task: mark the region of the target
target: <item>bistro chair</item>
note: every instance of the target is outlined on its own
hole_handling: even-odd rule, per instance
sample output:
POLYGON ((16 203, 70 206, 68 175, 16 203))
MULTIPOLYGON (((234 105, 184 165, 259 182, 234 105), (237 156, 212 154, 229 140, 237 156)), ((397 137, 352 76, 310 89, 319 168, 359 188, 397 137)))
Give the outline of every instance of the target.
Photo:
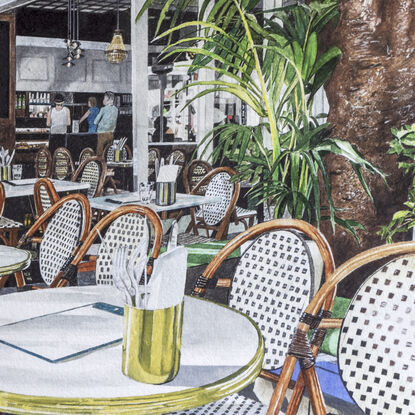
MULTIPOLYGON (((213 168, 211 164, 203 160, 194 159, 190 164, 186 164, 183 173, 183 183, 186 193, 191 193, 195 187, 213 168)), ((206 191, 208 182, 205 185, 199 188, 197 194, 204 195, 206 191)))
POLYGON ((157 173, 155 171, 156 167, 156 163, 160 164, 160 161, 161 157, 159 149, 155 148, 149 148, 148 153, 148 180, 151 181, 155 182, 157 178, 156 178, 155 174, 157 173))
MULTIPOLYGON (((307 334, 310 328, 319 326, 312 338, 323 338, 325 330, 329 328, 340 328, 337 360, 342 381, 357 406, 366 414, 412 414, 415 406, 415 393, 414 380, 415 366, 414 349, 415 327, 414 309, 415 299, 415 242, 402 242, 373 248, 363 252, 348 260, 337 269, 330 280, 326 281, 305 310, 298 326, 287 356, 280 379, 271 400, 270 414, 277 413, 280 409, 295 362, 299 359, 304 380, 301 385, 297 382, 295 393, 297 397, 302 395, 305 382, 314 415, 321 415, 327 412, 315 370, 314 353, 307 341, 307 334), (343 319, 330 319, 330 310, 331 296, 337 285, 361 267, 380 260, 383 265, 362 283, 355 294, 343 319), (388 257, 395 257, 392 261, 385 263, 388 257)), ((294 410, 287 413, 295 414, 294 410)))
POLYGON ((189 194, 199 194, 199 190, 207 185, 205 193, 206 196, 216 196, 222 199, 218 202, 203 205, 201 209, 195 212, 193 209, 190 211, 191 221, 186 231, 187 234, 191 229, 195 235, 199 235, 199 229, 204 229, 209 237, 209 231, 213 231, 213 235, 217 240, 226 239, 231 216, 239 196, 240 184, 236 182, 232 184, 231 179, 236 173, 234 170, 228 167, 219 167, 209 172, 193 189, 189 194))
MULTIPOLYGON (((34 196, 35 218, 36 220, 48 209, 56 202, 61 198, 56 191, 54 186, 51 180, 45 177, 45 178, 38 179, 34 185, 34 196)), ((47 223, 45 222, 41 228, 43 231, 47 229, 46 228, 47 223)))
POLYGON ((50 152, 46 146, 42 146, 36 154, 35 159, 35 177, 37 178, 50 177, 52 173, 52 156, 50 152))
POLYGON ((136 246, 145 235, 150 235, 150 227, 153 229, 152 238, 148 238, 152 246, 151 255, 148 262, 147 269, 148 274, 151 274, 154 259, 158 257, 160 251, 162 236, 162 225, 159 216, 151 209, 147 207, 138 205, 126 205, 118 208, 111 212, 100 220, 91 231, 84 243, 70 264, 66 278, 72 281, 74 281, 78 272, 91 271, 95 270, 96 285, 113 285, 112 266, 112 260, 110 256, 117 249, 126 245, 128 249, 127 255, 130 255, 136 246), (103 244, 98 239, 98 230, 103 236, 103 244), (97 252, 97 255, 87 255, 92 251, 97 252), (98 245, 93 243, 97 241, 98 245))
MULTIPOLYGON (((39 265, 41 277, 48 287, 56 287, 59 281, 62 287, 68 283, 62 279, 62 275, 71 260, 82 244, 89 232, 91 223, 91 216, 89 203, 87 198, 81 194, 70 194, 61 198, 42 214, 39 218, 22 237, 16 247, 22 248, 33 243, 39 243, 39 265), (42 237, 35 236, 44 223, 48 223, 46 229, 42 237)), ((15 274, 17 287, 23 287, 25 284, 22 272, 15 274)))
MULTIPOLYGON (((262 370, 260 376, 273 381, 278 381, 278 376, 271 372, 281 367, 297 326, 305 308, 312 297, 315 280, 313 260, 306 242, 305 236, 315 242, 322 257, 324 265, 324 273, 326 281, 331 280, 334 269, 334 260, 329 246, 324 236, 313 226, 301 220, 289 219, 280 219, 258 224, 243 232, 230 241, 209 264, 194 286, 192 295, 203 297, 207 288, 229 287, 229 306, 249 316, 253 319, 258 326, 265 340, 265 353, 262 370), (245 246, 232 277, 218 278, 214 274, 233 251, 245 246)), ((267 406, 238 394, 234 394, 218 401, 183 413, 189 414, 266 414, 267 406)))
POLYGON ((87 159, 95 156, 95 152, 92 148, 88 147, 85 147, 80 153, 78 163, 79 161, 79 165, 81 164, 87 159))
POLYGON ((53 155, 52 168, 52 174, 53 178, 60 180, 71 179, 74 171, 74 165, 71 154, 67 148, 63 147, 58 147, 55 151, 53 155))
POLYGON ((18 233, 19 229, 23 226, 22 223, 16 221, 3 216, 3 212, 6 198, 5 195, 4 185, 0 182, 0 240, 6 245, 12 246, 16 246, 18 239, 18 233))
POLYGON ((79 166, 73 175, 72 181, 78 181, 82 183, 90 183, 87 193, 88 198, 91 198, 100 196, 102 192, 106 175, 107 169, 105 161, 101 157, 95 156, 87 159, 79 166))
MULTIPOLYGON (((115 160, 115 155, 113 147, 113 143, 110 143, 105 146, 103 153, 104 155, 104 160, 107 162, 114 162, 115 160)), ((131 160, 132 158, 132 152, 130 148, 126 143, 123 147, 123 154, 122 158, 124 159, 131 160)))

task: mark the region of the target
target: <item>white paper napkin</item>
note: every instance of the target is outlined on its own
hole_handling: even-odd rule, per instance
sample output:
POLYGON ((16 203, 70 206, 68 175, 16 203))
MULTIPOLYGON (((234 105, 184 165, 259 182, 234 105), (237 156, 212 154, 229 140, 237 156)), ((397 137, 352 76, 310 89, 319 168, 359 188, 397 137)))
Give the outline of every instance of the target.
POLYGON ((175 182, 178 174, 179 165, 162 165, 164 166, 160 166, 159 171, 157 178, 157 182, 175 182))

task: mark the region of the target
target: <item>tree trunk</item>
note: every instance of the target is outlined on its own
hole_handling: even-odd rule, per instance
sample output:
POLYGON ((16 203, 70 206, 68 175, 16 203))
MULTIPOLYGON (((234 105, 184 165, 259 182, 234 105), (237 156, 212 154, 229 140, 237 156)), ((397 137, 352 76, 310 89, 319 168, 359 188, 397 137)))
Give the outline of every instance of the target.
MULTIPOLYGON (((331 135, 348 141, 356 145, 366 158, 387 173, 389 189, 379 177, 366 176, 375 200, 375 207, 371 203, 349 165, 342 158, 330 156, 326 160, 331 179, 333 200, 336 207, 347 209, 341 217, 357 220, 365 226, 366 232, 359 232, 361 246, 357 245, 353 238, 342 229, 336 229, 335 235, 332 234, 330 226, 325 223, 323 230, 333 249, 337 265, 361 251, 384 243, 376 234, 381 225, 386 225, 391 219, 394 212, 402 208, 402 204, 407 198, 408 185, 410 181, 397 166, 396 156, 387 155, 388 144, 392 138, 390 129, 408 123, 413 123, 415 119, 415 19, 415 4, 413 0, 339 0, 340 18, 337 27, 326 34, 330 44, 337 45, 343 52, 341 60, 326 87, 327 96, 330 106, 329 121, 334 129, 331 135)), ((347 286, 347 294, 350 296, 364 277, 359 273, 347 286)))

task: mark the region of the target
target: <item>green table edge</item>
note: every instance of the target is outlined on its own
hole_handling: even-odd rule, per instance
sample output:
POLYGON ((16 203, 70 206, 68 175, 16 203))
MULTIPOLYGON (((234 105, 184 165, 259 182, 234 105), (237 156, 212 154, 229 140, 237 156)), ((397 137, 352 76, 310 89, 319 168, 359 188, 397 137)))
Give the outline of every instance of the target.
MULTIPOLYGON (((135 415, 144 414, 162 414, 194 408, 216 401, 241 390, 253 382, 258 376, 261 370, 264 356, 264 339, 256 323, 247 315, 226 305, 215 303, 215 305, 229 309, 248 319, 256 330, 258 337, 258 345, 256 353, 249 363, 231 375, 219 381, 199 387, 176 392, 155 394, 151 395, 136 397, 108 398, 62 398, 43 396, 35 396, 16 394, 0 391, 0 411, 15 414, 127 414, 135 415)), ((200 301, 213 302, 208 300, 191 297, 200 301)))
MULTIPOLYGON (((30 252, 25 250, 21 250, 19 251, 26 252, 26 258, 22 261, 18 263, 16 263, 7 267, 0 267, 0 276, 8 275, 13 273, 24 269, 30 264, 31 256, 30 252)), ((14 248, 17 249, 19 248, 14 248)))

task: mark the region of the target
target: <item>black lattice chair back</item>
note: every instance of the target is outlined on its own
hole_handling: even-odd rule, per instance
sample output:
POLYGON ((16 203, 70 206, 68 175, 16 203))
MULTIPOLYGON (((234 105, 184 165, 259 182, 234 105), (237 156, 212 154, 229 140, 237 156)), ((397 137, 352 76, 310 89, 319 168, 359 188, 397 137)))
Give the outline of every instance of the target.
POLYGON ((207 196, 218 196, 222 199, 220 202, 203 205, 201 210, 197 216, 203 218, 203 221, 208 225, 217 225, 224 219, 232 199, 234 189, 234 185, 231 181, 231 175, 226 172, 220 172, 212 177, 207 186, 205 194, 207 196))
MULTIPOLYGON (((201 180, 204 177, 214 168, 207 162, 202 160, 193 160, 190 164, 185 167, 183 174, 183 179, 184 187, 187 193, 190 193, 194 188, 201 180)), ((204 195, 207 189, 208 183, 206 183, 198 189, 197 195, 204 195)))
POLYGON ((106 164, 101 157, 96 156, 87 159, 80 165, 76 171, 73 176, 73 181, 78 181, 82 183, 88 183, 90 186, 87 191, 88 198, 100 196, 102 192, 104 181, 106 174, 106 164))
POLYGON ((252 243, 243 253, 235 271, 229 296, 229 305, 249 316, 257 323, 265 339, 265 352, 263 368, 269 370, 281 367, 301 314, 311 298, 314 282, 314 266, 310 251, 302 236, 296 232, 284 230, 265 233, 256 239, 252 243))
POLYGON ((70 179, 74 171, 74 166, 71 154, 65 147, 60 147, 55 150, 53 157, 53 177, 60 180, 70 179))
POLYGON ((81 152, 79 156, 79 164, 81 164, 87 159, 95 156, 95 152, 92 148, 88 147, 85 147, 81 152))
POLYGON ((159 150, 155 148, 150 148, 148 151, 148 177, 150 181, 155 181, 156 179, 155 175, 155 171, 156 159, 159 164, 160 162, 161 156, 159 150))
POLYGON ((338 349, 338 362, 341 376, 348 391, 359 407, 367 414, 400 414, 409 415, 415 412, 415 254, 393 260, 379 269, 362 284, 352 300, 342 325, 338 349))
POLYGON ((49 177, 51 176, 52 170, 52 156, 48 149, 45 147, 41 147, 43 148, 40 148, 36 155, 35 160, 35 174, 36 178, 49 177))
POLYGON ((113 278, 112 263, 110 255, 117 249, 127 245, 127 256, 131 255, 132 252, 136 246, 144 237, 149 236, 149 228, 146 218, 139 214, 130 213, 119 217, 112 222, 105 233, 104 240, 105 246, 101 243, 98 252, 96 264, 96 285, 113 285, 113 278))

